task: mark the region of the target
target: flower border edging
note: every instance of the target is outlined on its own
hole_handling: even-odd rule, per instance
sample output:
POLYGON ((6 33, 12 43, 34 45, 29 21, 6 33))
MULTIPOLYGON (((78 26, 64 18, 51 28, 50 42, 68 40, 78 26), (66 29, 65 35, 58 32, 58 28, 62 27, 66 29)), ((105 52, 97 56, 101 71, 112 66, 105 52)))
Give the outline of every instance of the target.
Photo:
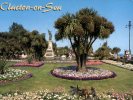
POLYGON ((18 79, 10 80, 0 80, 0 85, 5 85, 16 82, 23 80, 29 79, 30 78, 34 76, 30 73, 27 73, 27 74, 17 78, 18 79))
POLYGON ((95 77, 97 76, 93 77, 95 76, 90 77, 78 78, 80 77, 67 76, 63 75, 65 76, 55 73, 54 74, 54 70, 51 70, 51 74, 56 77, 64 79, 73 80, 101 80, 111 78, 113 78, 117 76, 113 71, 109 71, 111 72, 111 75, 107 76, 95 77))
POLYGON ((12 66, 14 67, 40 67, 45 64, 43 63, 45 62, 41 62, 38 64, 27 64, 29 63, 25 64, 17 63, 12 66))

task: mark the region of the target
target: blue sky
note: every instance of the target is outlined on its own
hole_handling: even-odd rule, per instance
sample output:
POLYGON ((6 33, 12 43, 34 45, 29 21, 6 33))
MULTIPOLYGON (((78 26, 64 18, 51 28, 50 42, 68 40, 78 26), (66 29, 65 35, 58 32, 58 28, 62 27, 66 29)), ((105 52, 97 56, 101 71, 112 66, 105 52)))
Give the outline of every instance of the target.
MULTIPOLYGON (((107 40, 108 42, 108 44, 111 48, 116 47, 116 46, 121 48, 121 53, 128 49, 128 28, 125 28, 125 27, 128 23, 129 20, 131 20, 133 25, 133 0, 0 0, 0 6, 3 2, 7 2, 12 4, 13 5, 27 5, 34 6, 36 5, 40 6, 45 5, 48 3, 52 2, 54 6, 62 6, 62 10, 60 11, 52 11, 45 13, 40 12, 42 11, 0 11, 0 30, 1 32, 6 31, 8 31, 10 25, 14 22, 16 22, 23 25, 28 31, 37 30, 41 33, 46 33, 48 29, 52 31, 53 37, 53 41, 55 41, 54 38, 54 34, 56 33, 56 29, 54 27, 54 23, 59 17, 68 12, 73 13, 74 13, 80 9, 85 7, 92 8, 98 11, 99 15, 106 17, 107 19, 113 23, 115 27, 115 31, 108 39, 104 40, 97 40, 93 45, 94 50, 96 50, 102 44, 107 40)), ((65 40, 57 42, 58 47, 59 46, 63 46, 67 45, 70 46, 70 45, 69 41, 68 41, 65 40)), ((131 35, 131 48, 133 54, 133 28, 132 26, 131 35)), ((47 33, 46 38, 48 39, 47 33)))

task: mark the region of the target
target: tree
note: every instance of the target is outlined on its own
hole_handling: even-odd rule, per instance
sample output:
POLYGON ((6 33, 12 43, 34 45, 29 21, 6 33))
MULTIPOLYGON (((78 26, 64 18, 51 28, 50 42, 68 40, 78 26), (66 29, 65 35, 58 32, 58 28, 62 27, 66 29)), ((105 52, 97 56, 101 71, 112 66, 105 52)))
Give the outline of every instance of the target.
POLYGON ((33 51, 29 51, 33 53, 31 54, 33 54, 35 59, 40 60, 41 60, 42 56, 43 57, 45 49, 46 49, 46 42, 45 35, 43 34, 39 34, 39 32, 34 30, 34 32, 33 30, 30 34, 31 42, 31 50, 33 51))
POLYGON ((91 9, 86 8, 82 9, 75 14, 72 14, 68 13, 57 19, 57 21, 55 23, 55 28, 57 29, 57 33, 55 35, 56 40, 68 39, 70 42, 73 50, 76 57, 77 65, 77 70, 78 70, 84 66, 86 65, 87 55, 87 54, 89 50, 92 46, 93 43, 99 38, 99 39, 103 39, 108 38, 110 34, 114 31, 114 27, 112 23, 110 22, 105 18, 98 15, 96 11, 92 9, 91 9))
POLYGON ((14 23, 10 26, 9 31, 10 32, 1 32, 0 35, 0 56, 6 56, 6 58, 15 58, 16 55, 18 55, 22 54, 22 51, 29 56, 33 55, 35 59, 40 60, 42 60, 39 58, 42 58, 44 54, 44 52, 46 48, 46 43, 45 34, 41 34, 37 31, 35 30, 31 32, 27 31, 22 25, 15 23, 14 23))
POLYGON ((25 51, 26 53, 27 49, 26 47, 29 45, 27 44, 26 44, 28 40, 28 34, 27 36, 28 32, 21 24, 20 24, 13 22, 13 23, 9 28, 9 34, 13 36, 19 45, 19 49, 21 49, 21 54, 23 50, 24 51, 25 51))
POLYGON ((0 41, 1 39, 0 43, 1 47, 0 45, 0 55, 3 56, 8 59, 11 58, 15 58, 17 54, 19 54, 21 50, 20 47, 20 43, 19 45, 17 38, 16 40, 16 36, 15 38, 12 34, 10 34, 7 32, 1 32, 0 35, 0 41))
POLYGON ((27 34, 25 34, 22 38, 22 46, 24 49, 24 50, 26 53, 27 54, 30 56, 33 55, 33 58, 37 60, 41 60, 42 56, 43 57, 45 49, 46 49, 46 42, 45 35, 43 34, 38 34, 40 33, 36 30, 31 31, 33 32, 27 32, 27 34))
POLYGON ((64 55, 69 56, 69 49, 66 45, 65 47, 59 47, 57 48, 58 52, 57 54, 60 56, 64 55))
POLYGON ((97 57, 99 57, 99 59, 108 59, 110 56, 111 48, 108 47, 107 42, 103 43, 103 45, 101 47, 96 50, 95 55, 97 57))
POLYGON ((9 28, 9 33, 10 33, 16 36, 21 36, 27 32, 27 30, 20 24, 13 22, 13 23, 9 28))
POLYGON ((57 44, 55 43, 53 43, 53 50, 55 55, 57 55, 57 51, 58 47, 57 49, 57 44))
POLYGON ((122 50, 118 47, 114 47, 112 51, 112 53, 113 53, 117 54, 117 58, 118 60, 118 53, 122 50))
POLYGON ((0 74, 4 74, 5 72, 5 68, 7 63, 4 59, 0 59, 0 74))
POLYGON ((88 56, 92 56, 93 54, 93 48, 91 47, 88 52, 88 56))
POLYGON ((19 42, 21 50, 25 52, 26 54, 30 56, 33 55, 35 59, 40 60, 41 60, 42 56, 43 58, 44 51, 46 47, 46 41, 45 36, 44 34, 40 34, 37 30, 33 30, 32 32, 27 31, 22 25, 15 23, 13 23, 9 29, 9 32, 18 38, 16 39, 20 41, 17 42, 19 42))

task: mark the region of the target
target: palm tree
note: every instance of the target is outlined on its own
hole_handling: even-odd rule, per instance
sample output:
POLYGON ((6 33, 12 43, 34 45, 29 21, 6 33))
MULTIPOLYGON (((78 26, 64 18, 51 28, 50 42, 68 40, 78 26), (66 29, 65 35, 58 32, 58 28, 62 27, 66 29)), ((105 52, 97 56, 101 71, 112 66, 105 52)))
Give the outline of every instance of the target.
POLYGON ((114 47, 112 51, 114 53, 117 55, 117 61, 118 59, 118 53, 122 50, 118 47, 114 47))
POLYGON ((83 9, 82 9, 75 14, 72 14, 68 13, 64 15, 55 22, 55 27, 57 30, 57 32, 55 36, 56 40, 69 39, 70 42, 73 50, 75 54, 78 67, 77 68, 78 71, 80 67, 81 68, 86 65, 87 55, 87 54, 89 50, 92 46, 96 39, 103 39, 108 38, 110 34, 114 31, 114 27, 112 23, 110 22, 105 18, 98 15, 96 11, 92 9, 85 8, 83 9))

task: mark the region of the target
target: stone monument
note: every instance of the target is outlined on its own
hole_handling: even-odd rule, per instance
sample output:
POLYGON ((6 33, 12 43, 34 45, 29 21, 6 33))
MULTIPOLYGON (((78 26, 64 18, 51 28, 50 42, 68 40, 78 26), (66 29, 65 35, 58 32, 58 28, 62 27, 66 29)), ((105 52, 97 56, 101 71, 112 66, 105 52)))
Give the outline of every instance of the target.
POLYGON ((49 36, 48 47, 44 56, 46 59, 54 59, 54 55, 55 57, 53 49, 52 36, 51 32, 48 30, 49 36))

